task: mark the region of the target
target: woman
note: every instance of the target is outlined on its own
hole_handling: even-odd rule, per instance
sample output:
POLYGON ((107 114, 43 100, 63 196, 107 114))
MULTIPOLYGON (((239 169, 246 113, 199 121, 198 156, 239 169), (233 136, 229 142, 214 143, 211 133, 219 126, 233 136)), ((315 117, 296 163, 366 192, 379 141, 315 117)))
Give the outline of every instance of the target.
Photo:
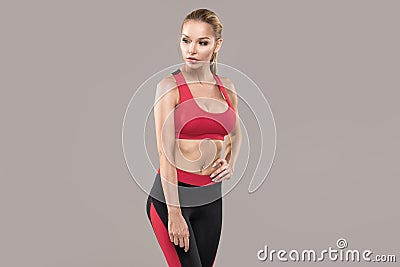
POLYGON ((147 215, 169 266, 210 267, 214 264, 221 233, 222 219, 222 207, 221 182, 232 177, 241 142, 241 135, 237 104, 237 97, 232 82, 227 78, 216 75, 216 64, 217 54, 222 44, 222 26, 216 14, 208 9, 197 9, 186 16, 181 27, 180 47, 185 64, 170 75, 159 82, 157 86, 155 110, 154 108, 157 142, 160 164, 151 192, 147 200, 147 215), (227 135, 224 158, 220 157, 225 137, 227 135))

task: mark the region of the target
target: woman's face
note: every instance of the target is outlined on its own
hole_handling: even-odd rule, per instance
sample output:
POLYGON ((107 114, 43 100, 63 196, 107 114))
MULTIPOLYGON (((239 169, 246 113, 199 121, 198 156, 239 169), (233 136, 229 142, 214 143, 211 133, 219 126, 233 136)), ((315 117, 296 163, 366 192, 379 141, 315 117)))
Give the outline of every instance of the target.
POLYGON ((218 52, 222 43, 222 39, 217 40, 216 42, 212 27, 208 23, 190 20, 185 22, 182 28, 182 33, 180 42, 180 46, 183 58, 187 66, 193 68, 197 68, 201 66, 207 65, 208 67, 212 56, 213 52, 218 52))

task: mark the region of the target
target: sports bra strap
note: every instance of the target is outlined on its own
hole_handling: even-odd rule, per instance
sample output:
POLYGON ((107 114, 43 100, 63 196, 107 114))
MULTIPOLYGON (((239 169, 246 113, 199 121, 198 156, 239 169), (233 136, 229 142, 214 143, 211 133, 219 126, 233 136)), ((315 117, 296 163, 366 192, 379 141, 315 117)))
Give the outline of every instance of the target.
MULTIPOLYGON (((176 81, 178 88, 180 101, 179 99, 179 104, 187 100, 192 99, 193 99, 193 96, 180 69, 178 69, 172 73, 176 81)), ((214 77, 217 82, 219 88, 228 104, 228 106, 234 109, 234 108, 226 91, 218 75, 217 74, 213 74, 214 77)))
POLYGON ((180 101, 179 99, 179 104, 185 101, 193 98, 193 97, 191 93, 180 69, 177 69, 176 71, 172 73, 176 81, 178 87, 179 95, 180 101))
POLYGON ((233 106, 227 93, 224 86, 223 85, 218 75, 216 74, 214 74, 214 76, 218 84, 218 85, 224 96, 226 101, 227 101, 229 107, 233 108, 233 106))

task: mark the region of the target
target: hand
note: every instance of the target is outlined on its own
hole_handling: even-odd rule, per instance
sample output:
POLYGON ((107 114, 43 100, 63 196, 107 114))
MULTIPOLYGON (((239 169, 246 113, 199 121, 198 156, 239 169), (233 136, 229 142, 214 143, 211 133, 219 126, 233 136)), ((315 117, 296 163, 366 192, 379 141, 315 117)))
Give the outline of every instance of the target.
POLYGON ((221 166, 213 172, 210 176, 211 177, 213 182, 220 182, 223 180, 227 180, 231 178, 233 174, 233 172, 226 159, 218 158, 214 163, 212 166, 213 167, 218 166, 219 163, 221 166))
POLYGON ((175 214, 169 214, 168 219, 168 232, 170 237, 170 241, 174 243, 176 245, 178 245, 183 248, 184 246, 184 251, 187 252, 189 248, 189 238, 190 234, 189 233, 187 224, 182 214, 177 214, 173 213, 175 214))

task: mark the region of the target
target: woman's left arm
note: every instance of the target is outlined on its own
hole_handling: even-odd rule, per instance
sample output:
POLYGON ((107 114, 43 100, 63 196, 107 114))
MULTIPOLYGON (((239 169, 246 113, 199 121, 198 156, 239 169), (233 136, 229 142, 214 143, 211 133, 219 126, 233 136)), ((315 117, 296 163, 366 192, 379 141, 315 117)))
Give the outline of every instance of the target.
POLYGON ((229 79, 220 77, 224 87, 228 89, 227 92, 230 99, 235 110, 236 115, 236 119, 235 126, 231 133, 227 136, 225 150, 225 154, 224 158, 220 158, 216 160, 214 166, 218 166, 215 164, 221 164, 218 169, 213 172, 211 177, 215 183, 225 179, 230 179, 234 171, 235 165, 239 154, 242 138, 239 115, 238 110, 238 99, 233 83, 229 79))
POLYGON ((239 152, 241 144, 242 139, 242 135, 240 125, 240 120, 238 110, 238 98, 233 84, 230 80, 226 79, 224 81, 229 92, 228 93, 229 95, 236 114, 236 121, 235 126, 233 130, 227 137, 225 151, 225 159, 229 165, 233 173, 239 152))

